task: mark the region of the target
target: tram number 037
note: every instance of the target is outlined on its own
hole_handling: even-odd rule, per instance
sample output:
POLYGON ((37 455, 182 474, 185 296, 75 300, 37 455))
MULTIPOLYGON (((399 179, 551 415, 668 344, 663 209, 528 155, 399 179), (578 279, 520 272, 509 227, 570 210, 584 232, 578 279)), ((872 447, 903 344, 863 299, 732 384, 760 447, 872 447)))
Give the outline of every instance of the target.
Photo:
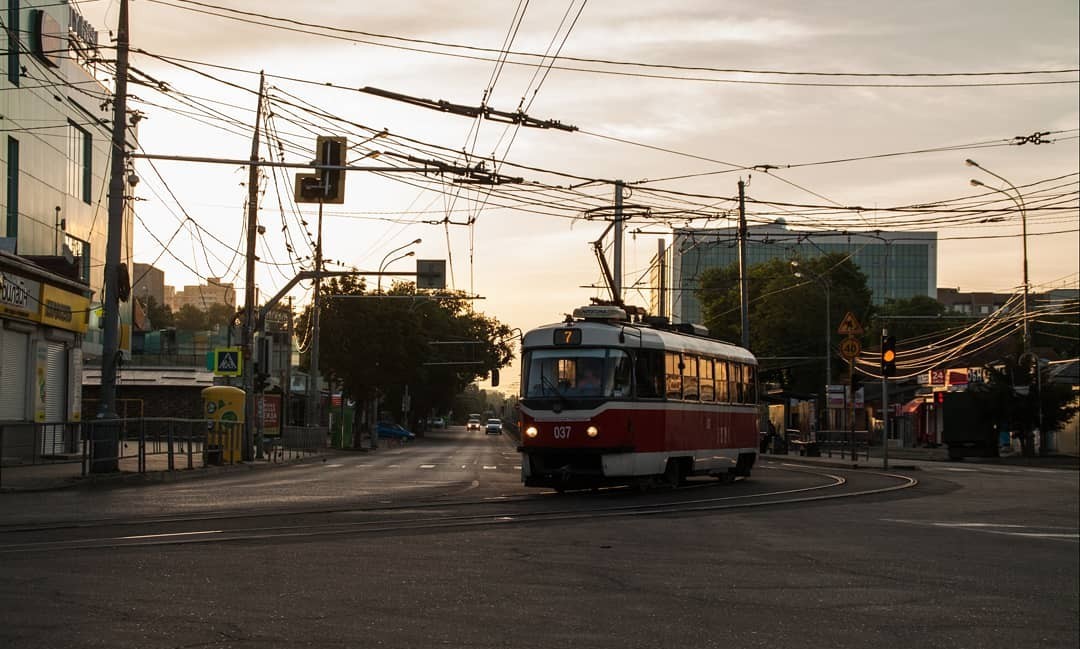
POLYGON ((571 430, 571 426, 554 426, 552 430, 554 439, 569 439, 571 430))

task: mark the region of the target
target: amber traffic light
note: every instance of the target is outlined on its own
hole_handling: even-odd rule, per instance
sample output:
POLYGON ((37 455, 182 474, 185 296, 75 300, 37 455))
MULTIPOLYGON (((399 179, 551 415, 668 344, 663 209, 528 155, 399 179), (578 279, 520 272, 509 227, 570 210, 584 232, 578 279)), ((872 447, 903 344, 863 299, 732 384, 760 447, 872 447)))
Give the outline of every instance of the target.
POLYGON ((885 336, 882 340, 881 365, 883 376, 888 377, 893 376, 896 372, 896 363, 895 340, 895 336, 885 336))

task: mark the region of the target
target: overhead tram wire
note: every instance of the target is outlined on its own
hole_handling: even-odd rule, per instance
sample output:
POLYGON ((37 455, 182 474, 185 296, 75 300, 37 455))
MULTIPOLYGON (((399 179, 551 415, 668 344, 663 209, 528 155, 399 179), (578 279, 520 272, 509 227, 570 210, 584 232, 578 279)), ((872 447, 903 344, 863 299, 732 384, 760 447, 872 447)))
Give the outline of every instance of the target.
MULTIPOLYGON (((501 50, 468 45, 402 37, 324 25, 255 12, 249 12, 192 0, 176 0, 169 2, 162 0, 148 0, 152 3, 255 25, 327 38, 428 54, 492 62, 491 57, 477 56, 421 49, 417 47, 394 45, 340 35, 345 34, 451 49, 457 49, 497 55, 501 50)), ((1080 72, 1077 67, 1040 70, 961 72, 916 72, 894 73, 788 71, 716 68, 699 66, 643 63, 579 57, 558 57, 566 61, 621 67, 732 74, 869 78, 914 78, 1022 76, 1069 74, 1080 72)), ((856 84, 828 84, 761 82, 688 77, 557 66, 555 69, 603 74, 700 81, 729 81, 733 83, 757 83, 779 85, 846 85, 854 88, 856 84)), ((1032 85, 1042 83, 1079 83, 1072 80, 1061 82, 1033 82, 1022 84, 940 84, 936 85, 866 84, 857 87, 951 87, 979 85, 1032 85)), ((514 56, 526 58, 543 58, 540 54, 513 51, 514 56)), ((510 64, 531 66, 535 64, 508 60, 510 64)))

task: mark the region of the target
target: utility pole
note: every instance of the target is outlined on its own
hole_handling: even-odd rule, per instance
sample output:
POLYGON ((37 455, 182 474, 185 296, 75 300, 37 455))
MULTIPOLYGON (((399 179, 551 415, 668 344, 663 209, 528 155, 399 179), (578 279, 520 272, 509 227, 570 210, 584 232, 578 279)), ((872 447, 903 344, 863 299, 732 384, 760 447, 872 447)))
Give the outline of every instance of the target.
POLYGON ((315 271, 312 322, 312 339, 310 349, 308 406, 307 411, 308 426, 316 427, 320 425, 321 395, 319 361, 319 356, 321 289, 322 255, 323 201, 320 199, 317 223, 317 237, 315 255, 315 271))
POLYGON ((665 241, 661 237, 657 242, 658 276, 659 274, 658 288, 659 294, 657 299, 658 307, 657 315, 661 317, 667 317, 667 311, 666 301, 667 293, 667 274, 665 248, 665 241))
POLYGON ((245 316, 242 347, 243 367, 243 388, 245 392, 245 419, 243 439, 242 461, 252 461, 253 434, 257 413, 254 390, 254 339, 256 316, 255 270, 258 209, 258 170, 261 116, 264 100, 264 75, 260 71, 260 81, 256 116, 250 157, 248 189, 247 239, 245 285, 245 316))
MULTIPOLYGON (((108 216, 104 284, 103 314, 104 322, 101 384, 98 419, 114 419, 116 415, 115 407, 120 318, 118 296, 124 209, 126 136, 126 102, 129 44, 128 15, 128 0, 121 0, 120 4, 117 35, 117 58, 115 80, 111 142, 110 177, 108 200, 108 216)), ((118 470, 118 443, 111 426, 95 426, 93 436, 91 472, 114 472, 118 470)))
POLYGON ((622 305, 623 266, 622 262, 623 250, 623 192, 624 182, 618 179, 615 183, 614 227, 613 278, 613 287, 614 298, 617 304, 622 305))
POLYGON ((291 396, 291 367, 293 344, 293 298, 289 295, 288 302, 288 312, 286 354, 284 368, 283 389, 282 391, 283 395, 281 409, 281 434, 284 435, 284 428, 288 425, 289 419, 288 419, 291 396))
POLYGON ((747 255, 746 251, 747 227, 745 213, 745 181, 738 180, 739 201, 738 250, 740 297, 741 325, 741 343, 743 348, 749 349, 748 289, 747 284, 747 255))

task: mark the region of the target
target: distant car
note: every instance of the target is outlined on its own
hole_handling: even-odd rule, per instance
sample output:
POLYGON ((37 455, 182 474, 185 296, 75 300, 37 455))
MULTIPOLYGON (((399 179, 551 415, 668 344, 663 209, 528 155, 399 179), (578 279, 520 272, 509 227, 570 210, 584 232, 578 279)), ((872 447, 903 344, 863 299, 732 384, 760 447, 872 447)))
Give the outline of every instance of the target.
POLYGON ((415 435, 400 425, 388 422, 379 422, 377 425, 377 431, 379 438, 393 439, 397 439, 405 441, 409 441, 415 438, 415 435))
POLYGON ((470 415, 466 427, 467 431, 475 430, 478 431, 482 429, 481 419, 480 415, 470 415))
POLYGON ((501 434, 502 430, 502 423, 500 419, 492 418, 488 419, 485 427, 485 434, 501 434))
POLYGON ((437 429, 445 427, 445 422, 444 418, 440 417, 434 417, 427 420, 427 423, 429 427, 437 429))

